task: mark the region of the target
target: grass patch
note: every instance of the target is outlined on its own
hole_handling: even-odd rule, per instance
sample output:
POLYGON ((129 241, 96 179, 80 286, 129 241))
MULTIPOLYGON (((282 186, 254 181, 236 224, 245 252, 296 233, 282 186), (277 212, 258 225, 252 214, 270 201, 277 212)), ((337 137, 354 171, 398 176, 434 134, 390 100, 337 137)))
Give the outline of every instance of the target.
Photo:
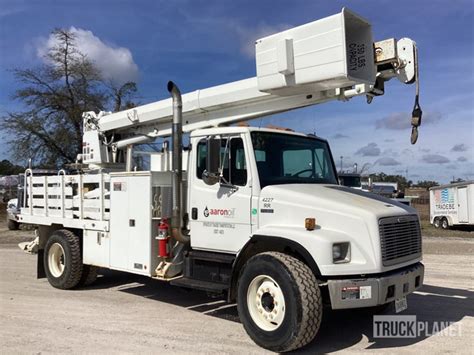
POLYGON ((422 218, 421 223, 422 236, 427 237, 451 237, 474 238, 474 229, 471 227, 470 229, 465 227, 457 227, 456 229, 452 229, 445 230, 440 228, 438 229, 432 226, 428 220, 423 220, 422 218))

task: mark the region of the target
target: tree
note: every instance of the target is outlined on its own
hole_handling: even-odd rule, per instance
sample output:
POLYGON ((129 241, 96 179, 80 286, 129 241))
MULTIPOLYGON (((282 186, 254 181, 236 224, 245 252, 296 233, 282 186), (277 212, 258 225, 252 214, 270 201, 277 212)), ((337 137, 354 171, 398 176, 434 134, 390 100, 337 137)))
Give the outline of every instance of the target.
POLYGON ((35 165, 40 165, 44 167, 57 167, 65 163, 74 162, 77 156, 81 152, 82 140, 82 113, 88 111, 103 111, 113 107, 114 111, 134 106, 130 98, 137 92, 136 83, 130 82, 117 87, 104 81, 94 63, 88 59, 86 53, 81 53, 76 47, 74 34, 64 29, 57 29, 52 32, 57 44, 49 50, 45 57, 45 64, 35 68, 13 70, 14 77, 22 84, 22 88, 16 91, 13 97, 24 105, 25 110, 18 112, 10 112, 5 116, 1 118, 0 125, 8 135, 4 138, 9 139, 12 157, 22 160, 32 158, 35 165))
POLYGON ((420 187, 428 189, 434 186, 438 186, 439 184, 438 182, 429 180, 421 180, 423 181, 418 181, 416 185, 418 187, 420 187))
POLYGON ((118 111, 135 107, 137 105, 132 101, 133 95, 137 93, 137 88, 136 83, 132 82, 128 82, 119 87, 115 86, 114 84, 109 82, 108 85, 111 91, 113 97, 114 103, 114 107, 113 111, 118 111))
POLYGON ((25 168, 11 163, 9 160, 3 159, 5 160, 0 161, 0 176, 16 175, 17 174, 25 172, 25 168))

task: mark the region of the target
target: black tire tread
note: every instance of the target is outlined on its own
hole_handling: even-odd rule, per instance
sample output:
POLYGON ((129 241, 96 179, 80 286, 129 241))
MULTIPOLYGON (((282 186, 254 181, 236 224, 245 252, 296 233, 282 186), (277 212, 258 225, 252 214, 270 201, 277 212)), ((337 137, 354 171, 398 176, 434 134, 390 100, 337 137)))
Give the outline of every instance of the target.
POLYGON ((440 225, 441 229, 447 230, 450 229, 449 223, 447 218, 446 217, 442 217, 440 221, 440 225), (443 225, 445 225, 444 222, 446 222, 446 227, 443 225))
MULTIPOLYGON (((277 352, 286 352, 298 349, 310 343, 314 338, 318 332, 321 324, 323 305, 322 296, 315 276, 310 268, 301 261, 287 254, 279 252, 264 252, 256 255, 248 260, 247 265, 253 258, 267 255, 278 261, 289 272, 296 283, 296 286, 300 295, 302 311, 302 318, 295 335, 291 340, 278 346, 264 346, 269 350, 277 352)), ((241 277, 245 269, 245 265, 241 271, 241 277)))
MULTIPOLYGON (((68 245, 70 249, 70 261, 71 269, 69 274, 67 278, 62 282, 56 285, 52 284, 54 287, 62 289, 71 289, 77 286, 81 280, 83 268, 82 259, 81 246, 81 242, 79 237, 71 231, 66 229, 61 229, 54 232, 52 236, 57 236, 65 240, 68 245)), ((47 241, 47 249, 45 253, 45 258, 47 258, 48 250, 49 250, 48 246, 51 238, 47 241)), ((48 267, 47 265, 44 266, 48 267)))
POLYGON ((301 297, 301 302, 303 309, 303 318, 300 327, 300 331, 290 344, 287 344, 286 348, 279 350, 285 352, 294 350, 303 347, 312 341, 319 330, 322 318, 322 298, 317 281, 311 269, 305 264, 299 260, 287 254, 279 252, 265 252, 264 254, 270 255, 286 266, 296 281, 301 297))

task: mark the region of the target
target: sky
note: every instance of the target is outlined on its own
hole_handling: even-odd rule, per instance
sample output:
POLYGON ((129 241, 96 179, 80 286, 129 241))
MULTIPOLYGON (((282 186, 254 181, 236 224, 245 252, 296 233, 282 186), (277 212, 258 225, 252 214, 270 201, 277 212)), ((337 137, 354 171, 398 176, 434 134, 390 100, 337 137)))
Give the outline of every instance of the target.
MULTIPOLYGON (((434 180, 445 183, 454 178, 474 179, 474 89, 473 83, 474 45, 474 2, 461 0, 377 1, 310 1, 184 0, 163 1, 159 0, 56 0, 0 0, 0 114, 21 110, 22 106, 10 98, 19 85, 12 76, 11 69, 39 66, 42 62, 42 56, 53 43, 49 33, 55 28, 68 28, 76 33, 79 48, 93 60, 106 77, 118 83, 133 80, 138 83, 140 104, 167 98, 166 84, 168 80, 176 81, 182 93, 255 76, 254 41, 258 38, 337 13, 345 6, 371 22, 375 40, 408 37, 416 41, 419 49, 420 75, 420 102, 424 113, 418 144, 410 145, 410 121, 415 91, 414 85, 404 85, 394 79, 387 83, 384 96, 375 98, 369 106, 361 96, 346 102, 333 102, 254 120, 250 124, 262 126, 269 124, 288 127, 304 133, 314 133, 329 140, 338 169, 342 161, 344 169, 350 169, 356 163, 371 173, 401 174, 411 180, 434 180)), ((4 132, 1 132, 0 159, 10 158, 4 132)))

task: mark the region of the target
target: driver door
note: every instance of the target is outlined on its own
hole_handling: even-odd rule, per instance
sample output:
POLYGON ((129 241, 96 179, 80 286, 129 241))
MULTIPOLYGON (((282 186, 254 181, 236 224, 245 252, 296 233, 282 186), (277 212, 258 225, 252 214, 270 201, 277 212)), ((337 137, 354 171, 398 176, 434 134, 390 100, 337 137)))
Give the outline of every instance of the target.
POLYGON ((251 235, 251 190, 248 173, 248 153, 245 148, 243 137, 240 135, 221 137, 221 157, 222 175, 221 182, 213 185, 208 185, 202 180, 202 175, 206 167, 207 145, 205 136, 195 144, 194 166, 192 170, 190 197, 191 218, 190 222, 191 232, 191 246, 196 249, 212 250, 236 253, 247 241, 251 235))

